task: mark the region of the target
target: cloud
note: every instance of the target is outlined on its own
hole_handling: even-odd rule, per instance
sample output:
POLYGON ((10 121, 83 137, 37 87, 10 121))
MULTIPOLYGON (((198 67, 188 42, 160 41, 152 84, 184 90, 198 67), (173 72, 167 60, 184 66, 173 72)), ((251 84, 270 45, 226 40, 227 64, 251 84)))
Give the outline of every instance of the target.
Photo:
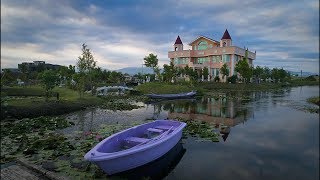
POLYGON ((263 64, 270 67, 278 66, 282 62, 292 69, 297 68, 299 64, 306 62, 305 71, 319 72, 319 61, 313 61, 319 59, 319 18, 317 14, 319 5, 318 1, 313 0, 306 3, 299 1, 293 1, 289 3, 274 0, 264 1, 251 0, 239 2, 234 0, 218 1, 193 1, 189 0, 169 1, 137 1, 124 3, 115 1, 39 1, 35 0, 27 1, 15 1, 3 0, 1 6, 1 52, 1 67, 17 67, 16 64, 31 58, 39 59, 43 57, 49 61, 53 58, 58 64, 69 65, 65 63, 75 64, 80 51, 82 43, 86 43, 93 52, 102 68, 115 69, 131 66, 136 66, 142 63, 142 59, 149 53, 154 53, 158 55, 160 66, 170 62, 166 54, 172 50, 172 45, 179 34, 186 49, 190 48, 186 45, 199 35, 204 35, 214 39, 219 40, 227 27, 233 39, 233 44, 240 47, 246 46, 253 51, 257 51, 256 64, 263 64))

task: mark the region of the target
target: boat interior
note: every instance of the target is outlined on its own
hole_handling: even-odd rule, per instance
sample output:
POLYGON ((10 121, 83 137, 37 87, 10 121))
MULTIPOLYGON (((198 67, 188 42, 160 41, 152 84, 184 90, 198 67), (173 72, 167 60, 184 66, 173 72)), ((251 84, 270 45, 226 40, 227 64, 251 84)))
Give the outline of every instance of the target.
POLYGON ((150 123, 139 126, 134 127, 127 130, 112 137, 103 144, 96 150, 103 153, 111 153, 129 149, 153 142, 160 139, 173 132, 180 124, 179 122, 161 123, 161 121, 155 121, 154 123, 150 123))

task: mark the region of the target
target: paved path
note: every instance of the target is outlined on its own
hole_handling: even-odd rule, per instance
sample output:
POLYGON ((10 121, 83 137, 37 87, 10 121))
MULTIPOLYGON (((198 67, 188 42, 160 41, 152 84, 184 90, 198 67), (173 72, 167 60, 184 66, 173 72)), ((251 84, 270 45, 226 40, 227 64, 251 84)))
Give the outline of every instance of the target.
POLYGON ((15 179, 22 180, 67 180, 67 178, 65 177, 60 176, 53 172, 44 169, 40 167, 23 160, 18 160, 17 163, 12 163, 7 167, 1 169, 1 180, 17 180, 15 179))

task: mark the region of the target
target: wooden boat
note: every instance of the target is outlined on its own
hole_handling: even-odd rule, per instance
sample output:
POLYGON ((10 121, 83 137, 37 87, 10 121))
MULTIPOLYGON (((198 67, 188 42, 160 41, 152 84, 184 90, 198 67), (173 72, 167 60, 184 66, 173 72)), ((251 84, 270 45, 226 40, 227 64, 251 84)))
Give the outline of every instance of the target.
POLYGON ((96 164, 109 175, 138 167, 150 162, 159 158, 173 148, 181 138, 182 134, 182 130, 186 125, 186 123, 172 120, 157 120, 152 122, 133 127, 115 134, 101 141, 84 156, 85 159, 96 164))
POLYGON ((194 97, 196 95, 196 91, 192 91, 187 93, 169 94, 146 94, 146 96, 150 97, 148 98, 159 99, 179 99, 194 97))

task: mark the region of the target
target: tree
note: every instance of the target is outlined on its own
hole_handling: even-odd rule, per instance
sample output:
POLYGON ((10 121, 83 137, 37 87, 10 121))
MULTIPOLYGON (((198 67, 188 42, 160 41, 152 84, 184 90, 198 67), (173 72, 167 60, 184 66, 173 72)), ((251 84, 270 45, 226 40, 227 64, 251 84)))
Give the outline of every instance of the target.
POLYGON ((265 82, 266 80, 267 79, 271 77, 271 72, 269 68, 268 67, 264 67, 263 70, 262 75, 261 73, 261 77, 265 82))
POLYGON ((152 54, 150 54, 144 58, 144 63, 146 67, 151 67, 153 70, 155 75, 156 74, 159 78, 160 72, 160 70, 158 66, 158 62, 157 55, 155 55, 151 53, 152 54))
POLYGON ((251 77, 252 77, 252 68, 249 66, 248 61, 248 57, 247 59, 248 53, 248 48, 245 53, 245 56, 243 60, 238 61, 238 62, 235 67, 235 69, 242 77, 245 81, 247 83, 249 82, 251 77))
POLYGON ((15 78, 13 74, 10 70, 6 69, 5 68, 1 74, 1 85, 9 85, 9 84, 14 82, 15 80, 15 78))
POLYGON ((175 78, 177 75, 178 71, 176 67, 174 65, 172 61, 171 60, 170 65, 164 64, 163 67, 164 67, 163 71, 163 75, 164 81, 171 82, 173 79, 175 82, 175 78))
MULTIPOLYGON (((226 63, 224 64, 223 65, 220 69, 220 71, 222 75, 222 79, 225 79, 226 76, 229 76, 229 70, 227 64, 226 63)), ((226 80, 225 82, 227 82, 226 80)))
POLYGON ((209 71, 207 67, 204 67, 202 73, 202 75, 205 77, 203 78, 207 80, 208 79, 209 71))
POLYGON ((190 68, 189 75, 191 82, 196 82, 198 80, 199 76, 197 70, 194 70, 190 68))
POLYGON ((52 90, 56 85, 58 80, 59 80, 59 78, 57 74, 52 70, 47 70, 43 71, 43 72, 39 74, 39 78, 43 87, 44 87, 46 94, 46 101, 47 101, 52 90))
MULTIPOLYGON (((77 78, 80 84, 79 88, 84 91, 85 82, 88 77, 89 81, 90 81, 91 91, 93 86, 92 79, 92 71, 96 66, 96 61, 94 61, 94 58, 88 47, 87 49, 87 45, 83 44, 82 47, 82 55, 78 57, 78 61, 76 65, 79 71, 79 75, 81 76, 77 77, 77 78)), ((80 98, 81 98, 83 93, 84 92, 80 93, 80 98)))
POLYGON ((259 80, 256 82, 260 83, 260 79, 263 74, 264 69, 262 67, 258 66, 257 67, 253 69, 253 75, 255 76, 256 80, 259 80))
POLYGON ((283 82, 284 80, 287 76, 290 77, 290 73, 289 75, 285 70, 284 71, 282 67, 281 69, 274 68, 271 70, 271 76, 275 81, 276 82, 281 81, 279 82, 283 82))
POLYGON ((72 88, 71 84, 72 78, 73 80, 73 76, 75 73, 75 66, 70 65, 67 67, 68 66, 63 66, 59 68, 58 72, 60 76, 60 81, 66 84, 66 87, 72 88))

